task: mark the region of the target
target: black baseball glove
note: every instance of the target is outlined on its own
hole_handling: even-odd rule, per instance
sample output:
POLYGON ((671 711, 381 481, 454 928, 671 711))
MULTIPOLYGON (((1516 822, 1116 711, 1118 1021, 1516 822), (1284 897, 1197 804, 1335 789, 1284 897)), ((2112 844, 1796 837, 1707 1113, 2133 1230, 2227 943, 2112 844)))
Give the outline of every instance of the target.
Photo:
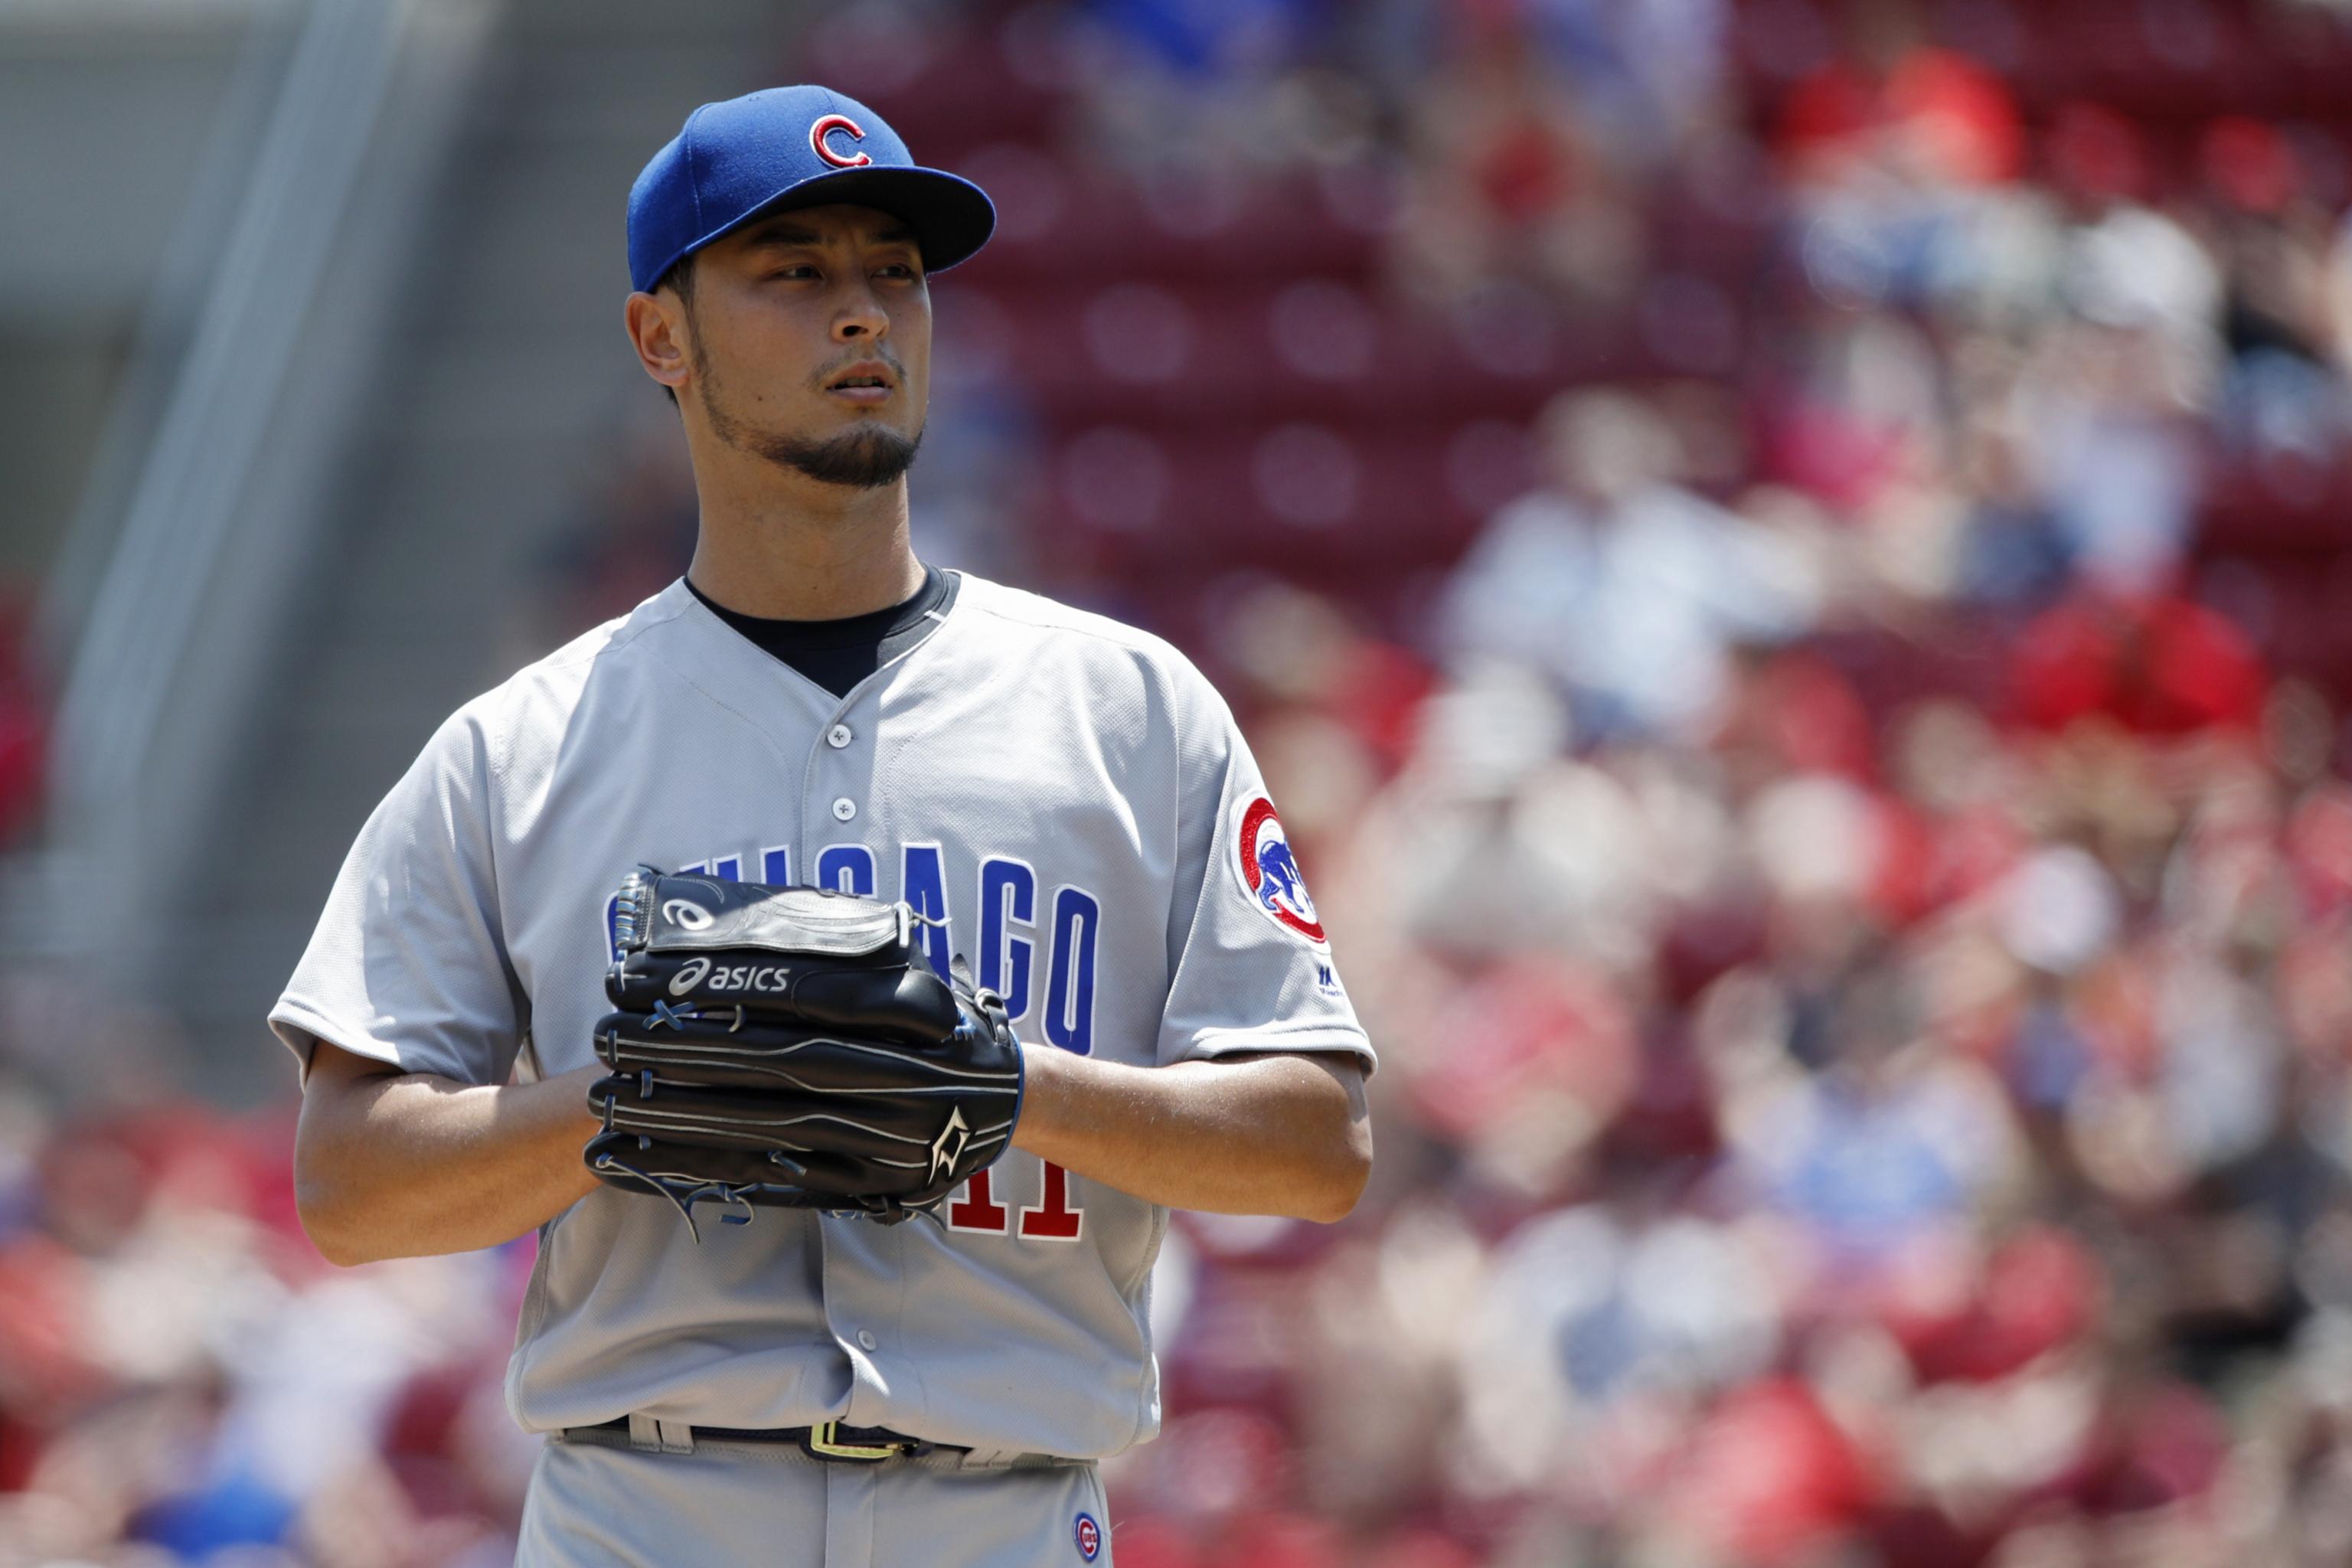
POLYGON ((755 1205, 848 1211, 890 1225, 931 1209, 1007 1149, 1022 1107, 1022 1052, 997 996, 973 988, 960 959, 940 977, 922 954, 912 908, 832 891, 667 875, 642 867, 622 884, 615 925, 619 952, 605 985, 617 1009, 595 1025, 594 1049, 612 1072, 591 1086, 589 1100, 604 1123, 583 1151, 588 1166, 609 1185, 667 1196, 688 1217, 705 1198, 727 1205, 729 1222, 746 1223, 755 1205))

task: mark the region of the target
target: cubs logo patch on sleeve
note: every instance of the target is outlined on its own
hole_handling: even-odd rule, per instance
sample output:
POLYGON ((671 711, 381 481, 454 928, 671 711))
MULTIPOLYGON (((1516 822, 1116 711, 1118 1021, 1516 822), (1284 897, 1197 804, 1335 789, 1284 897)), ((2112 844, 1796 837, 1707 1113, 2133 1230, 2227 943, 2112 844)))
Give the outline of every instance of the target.
POLYGON ((1261 795, 1253 800, 1242 815, 1238 832, 1237 866, 1245 891, 1260 910, 1279 926, 1321 946, 1328 939, 1272 802, 1261 795))
POLYGON ((1080 1512, 1076 1517, 1074 1530, 1075 1543, 1081 1558, 1087 1563, 1094 1563, 1099 1554, 1101 1541, 1100 1530, 1097 1522, 1089 1513, 1080 1512))

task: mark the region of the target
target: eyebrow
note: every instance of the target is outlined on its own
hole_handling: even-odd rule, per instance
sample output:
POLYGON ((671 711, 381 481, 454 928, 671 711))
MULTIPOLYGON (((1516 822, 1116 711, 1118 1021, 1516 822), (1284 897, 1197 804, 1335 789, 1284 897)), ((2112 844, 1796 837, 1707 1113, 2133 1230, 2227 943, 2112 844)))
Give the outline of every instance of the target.
MULTIPOLYGON (((779 217, 756 226, 747 234, 747 243, 754 247, 817 246, 824 243, 826 237, 814 229, 779 217)), ((913 232, 903 225, 894 225, 871 236, 870 243, 884 244, 912 242, 913 232)))

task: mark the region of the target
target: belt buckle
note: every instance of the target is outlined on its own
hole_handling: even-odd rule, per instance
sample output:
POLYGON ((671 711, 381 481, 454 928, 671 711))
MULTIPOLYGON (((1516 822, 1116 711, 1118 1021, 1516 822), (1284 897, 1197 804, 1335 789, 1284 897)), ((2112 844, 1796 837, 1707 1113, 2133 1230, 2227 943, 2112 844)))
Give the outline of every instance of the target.
POLYGON ((878 1463, 911 1450, 912 1445, 894 1443, 877 1446, 839 1442, 835 1438, 840 1423, 830 1421, 811 1426, 802 1444, 804 1451, 814 1458, 828 1460, 864 1463, 878 1463))

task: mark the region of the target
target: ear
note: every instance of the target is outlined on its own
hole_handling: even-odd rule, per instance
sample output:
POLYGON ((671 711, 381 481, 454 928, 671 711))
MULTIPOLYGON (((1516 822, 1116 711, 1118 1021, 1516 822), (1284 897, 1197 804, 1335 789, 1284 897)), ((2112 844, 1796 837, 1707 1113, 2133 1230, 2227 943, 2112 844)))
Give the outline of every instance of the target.
POLYGON ((625 327, 647 375, 675 392, 686 386, 691 374, 688 335, 691 331, 682 301, 671 294, 656 295, 639 291, 629 294, 625 306, 625 327))

